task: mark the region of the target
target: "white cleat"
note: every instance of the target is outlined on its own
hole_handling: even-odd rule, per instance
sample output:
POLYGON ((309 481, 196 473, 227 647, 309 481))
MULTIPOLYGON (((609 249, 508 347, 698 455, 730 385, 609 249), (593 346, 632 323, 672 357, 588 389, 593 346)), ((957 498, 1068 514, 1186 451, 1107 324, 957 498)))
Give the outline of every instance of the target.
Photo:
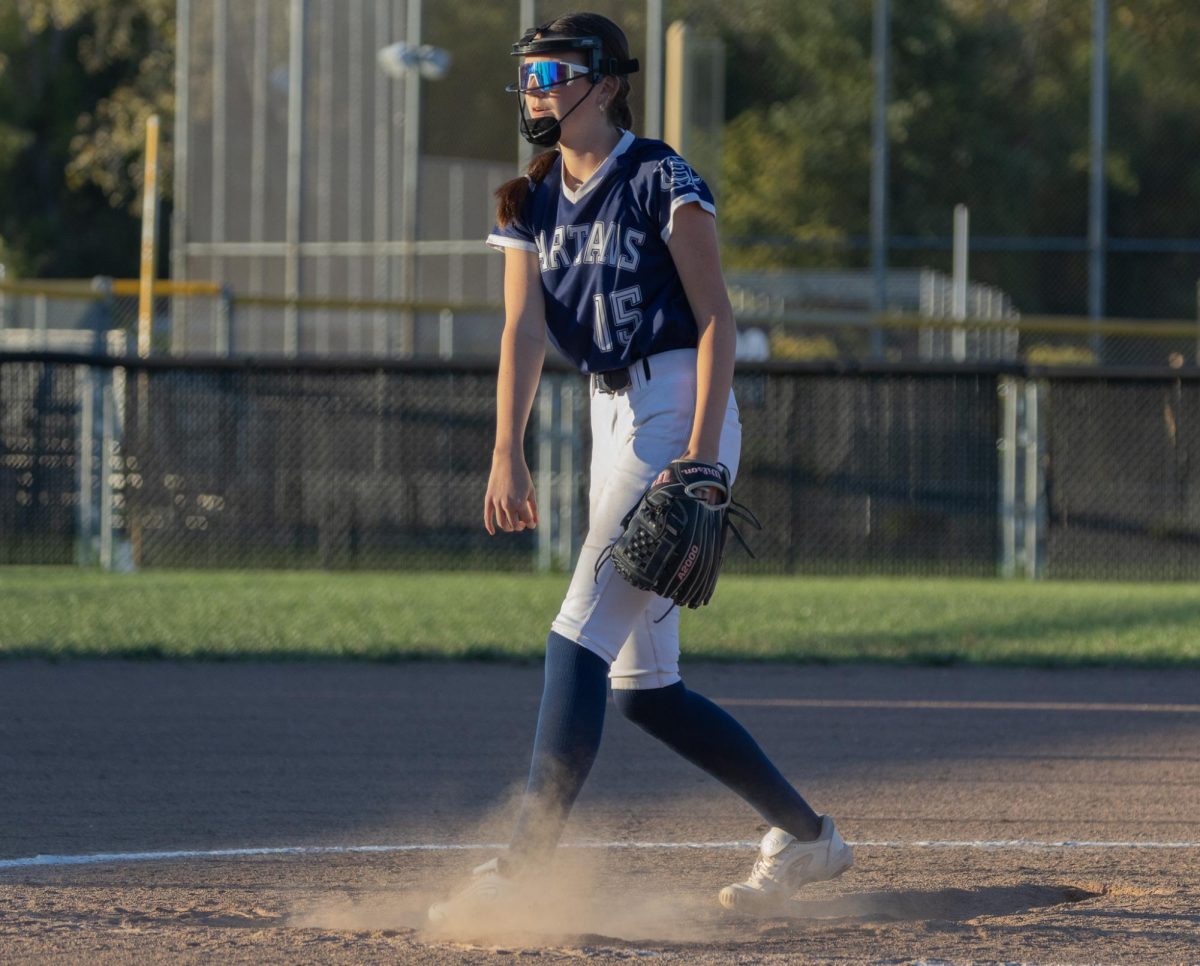
POLYGON ((772 827, 762 840, 759 856, 747 881, 727 886, 719 892, 719 902, 727 909, 759 909, 778 905, 806 884, 836 878, 854 865, 853 852, 836 830, 830 816, 822 816, 820 837, 813 841, 799 841, 792 835, 777 827, 772 827))
POLYGON ((450 922, 467 923, 475 916, 513 897, 516 893, 515 881, 502 873, 498 857, 473 869, 469 880, 447 899, 433 904, 428 911, 428 918, 431 923, 439 925, 450 922))

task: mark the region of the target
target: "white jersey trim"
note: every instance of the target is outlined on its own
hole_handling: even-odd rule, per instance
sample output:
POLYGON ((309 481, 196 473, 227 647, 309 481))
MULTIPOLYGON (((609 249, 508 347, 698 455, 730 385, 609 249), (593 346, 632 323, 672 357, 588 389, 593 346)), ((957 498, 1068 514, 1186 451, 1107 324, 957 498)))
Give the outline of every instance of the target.
POLYGON ((586 181, 579 188, 572 190, 567 187, 565 179, 560 176, 563 196, 573 204, 577 203, 599 185, 607 175, 616 159, 626 151, 633 144, 635 137, 631 131, 624 131, 620 139, 608 156, 586 181))
POLYGON ((507 236, 492 233, 487 236, 486 245, 490 248, 499 251, 506 249, 516 249, 537 254, 537 248, 534 243, 507 236))
POLYGON ((693 192, 672 199, 667 226, 661 231, 663 242, 669 241, 673 228, 673 223, 676 210, 683 205, 694 202, 699 204, 701 208, 708 212, 715 217, 716 213, 715 205, 705 200, 698 194, 693 192))

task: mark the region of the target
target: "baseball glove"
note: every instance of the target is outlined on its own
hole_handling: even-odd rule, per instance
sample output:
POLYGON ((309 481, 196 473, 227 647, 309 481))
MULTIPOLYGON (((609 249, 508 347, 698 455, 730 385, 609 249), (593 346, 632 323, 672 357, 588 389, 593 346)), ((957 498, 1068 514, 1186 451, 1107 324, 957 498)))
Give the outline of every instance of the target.
POLYGON ((695 608, 708 603, 714 591, 724 554, 727 535, 731 531, 750 555, 754 555, 733 523, 734 516, 761 530, 761 524, 749 509, 732 501, 727 467, 683 459, 673 461, 662 471, 622 522, 623 534, 598 560, 595 572, 610 558, 618 574, 634 586, 672 600, 676 605, 695 608), (713 487, 720 493, 720 501, 710 504, 704 497, 703 488, 713 487))

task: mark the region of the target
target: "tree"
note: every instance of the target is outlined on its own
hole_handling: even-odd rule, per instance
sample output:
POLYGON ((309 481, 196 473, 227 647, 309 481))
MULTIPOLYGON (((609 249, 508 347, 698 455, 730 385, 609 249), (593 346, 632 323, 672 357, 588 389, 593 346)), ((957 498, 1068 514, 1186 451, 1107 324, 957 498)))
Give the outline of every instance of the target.
POLYGON ((100 273, 132 275, 138 259, 138 224, 135 210, 140 193, 144 118, 157 110, 169 132, 173 99, 174 0, 15 0, 0 7, 0 181, 21 187, 0 197, 0 254, 14 275, 85 276, 100 273))
MULTIPOLYGON (((955 203, 970 205, 974 235, 1084 237, 1087 228, 1092 0, 892 0, 892 80, 888 116, 890 147, 890 232, 895 236, 946 236, 955 203)), ((690 16, 725 39, 728 52, 728 124, 723 143, 722 218, 727 260, 735 266, 862 265, 869 210, 870 144, 870 0, 752 0, 736 5, 707 0, 680 1, 690 16)), ((1109 54, 1111 79, 1110 144, 1106 159, 1111 237, 1200 237, 1200 176, 1190 158, 1200 140, 1200 74, 1194 54, 1200 35, 1200 20, 1185 0, 1141 0, 1113 4, 1109 54)), ((995 254, 973 260, 973 275, 1008 290, 1025 311, 1083 312, 1086 306, 1086 268, 1083 254, 995 254)), ((1134 315, 1191 315, 1200 258, 1110 257, 1110 312, 1134 315)), ((934 249, 893 252, 892 262, 948 267, 949 252, 934 249)))

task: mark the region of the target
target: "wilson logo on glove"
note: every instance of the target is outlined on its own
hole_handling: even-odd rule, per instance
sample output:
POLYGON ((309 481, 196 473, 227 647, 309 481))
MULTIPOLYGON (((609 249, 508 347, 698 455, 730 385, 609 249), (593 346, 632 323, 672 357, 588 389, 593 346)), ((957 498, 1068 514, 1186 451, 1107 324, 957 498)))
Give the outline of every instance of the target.
POLYGON ((734 516, 761 530, 761 524, 749 509, 732 501, 727 467, 696 461, 676 460, 662 471, 622 522, 623 534, 600 556, 596 565, 596 578, 605 562, 610 558, 617 573, 635 587, 666 597, 676 605, 696 608, 710 602, 723 559, 728 531, 732 532, 748 554, 755 556, 732 521, 734 516), (709 490, 717 490, 718 502, 708 502, 709 490))

